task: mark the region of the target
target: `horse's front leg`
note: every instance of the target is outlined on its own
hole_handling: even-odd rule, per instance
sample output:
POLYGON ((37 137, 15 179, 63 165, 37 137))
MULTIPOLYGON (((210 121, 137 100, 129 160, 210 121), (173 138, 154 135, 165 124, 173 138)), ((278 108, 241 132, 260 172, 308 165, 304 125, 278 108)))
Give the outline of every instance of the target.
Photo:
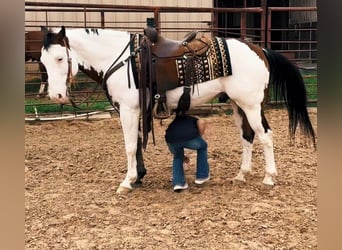
POLYGON ((44 91, 46 86, 47 79, 47 75, 45 66, 41 63, 39 63, 39 68, 41 76, 41 82, 39 90, 37 97, 42 97, 44 91))
POLYGON ((142 139, 140 135, 138 137, 137 146, 136 157, 137 163, 137 167, 138 177, 135 183, 134 184, 138 186, 142 184, 141 178, 142 180, 144 176, 145 176, 147 171, 146 170, 144 163, 142 148, 142 139))
POLYGON ((127 158, 127 171, 125 179, 121 183, 118 189, 117 188, 117 193, 122 194, 129 193, 132 189, 132 185, 137 179, 137 162, 136 158, 137 146, 138 131, 139 117, 140 112, 138 108, 136 109, 128 107, 124 105, 120 105, 120 119, 122 126, 124 137, 126 154, 127 158))

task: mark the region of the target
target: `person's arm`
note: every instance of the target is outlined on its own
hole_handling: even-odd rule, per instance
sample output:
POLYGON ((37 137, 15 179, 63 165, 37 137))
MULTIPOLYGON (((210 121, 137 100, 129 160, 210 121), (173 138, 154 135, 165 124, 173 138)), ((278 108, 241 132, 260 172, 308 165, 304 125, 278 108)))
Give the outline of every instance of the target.
POLYGON ((208 126, 206 121, 202 119, 198 119, 197 121, 197 125, 200 135, 202 136, 204 135, 207 128, 207 126, 208 126))

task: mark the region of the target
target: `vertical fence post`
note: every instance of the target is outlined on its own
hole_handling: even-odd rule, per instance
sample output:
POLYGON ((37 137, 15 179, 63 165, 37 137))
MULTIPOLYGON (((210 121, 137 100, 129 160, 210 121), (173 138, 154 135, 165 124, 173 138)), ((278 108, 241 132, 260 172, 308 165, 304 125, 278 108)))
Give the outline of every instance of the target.
POLYGON ((267 14, 267 28, 266 26, 267 34, 267 39, 266 46, 267 48, 271 48, 271 22, 272 10, 269 8, 268 7, 267 14))
MULTIPOLYGON (((246 37, 246 19, 247 13, 245 11, 241 11, 240 16, 240 36, 242 40, 243 38, 243 41, 246 37)), ((246 8, 246 4, 247 6, 246 0, 243 1, 244 8, 246 8)))
POLYGON ((101 28, 103 29, 105 26, 105 18, 103 9, 100 13, 101 17, 101 28))
POLYGON ((87 26, 87 19, 86 15, 87 11, 86 13, 86 8, 83 8, 84 18, 84 28, 88 27, 87 26))
POLYGON ((265 47, 267 46, 266 41, 266 23, 267 17, 266 19, 267 11, 267 0, 261 0, 261 6, 262 10, 261 15, 261 27, 260 33, 261 37, 261 41, 260 45, 263 47, 265 47))
POLYGON ((154 21, 155 27, 157 30, 159 34, 160 31, 160 26, 159 28, 160 24, 160 10, 159 8, 155 8, 154 11, 154 21))
POLYGON ((212 23, 213 27, 212 28, 212 36, 218 36, 218 11, 211 10, 213 11, 211 11, 212 23))

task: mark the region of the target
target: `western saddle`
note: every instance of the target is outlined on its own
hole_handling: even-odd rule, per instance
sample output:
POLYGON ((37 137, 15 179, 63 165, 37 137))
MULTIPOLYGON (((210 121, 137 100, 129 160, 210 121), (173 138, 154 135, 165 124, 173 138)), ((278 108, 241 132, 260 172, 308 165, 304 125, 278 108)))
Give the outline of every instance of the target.
POLYGON ((209 47, 208 43, 209 39, 205 37, 199 39, 195 39, 198 33, 199 32, 195 30, 191 32, 185 37, 183 41, 179 41, 173 40, 159 36, 156 29, 151 27, 146 27, 144 32, 146 36, 152 44, 152 54, 159 58, 172 58, 181 57, 188 53, 195 55, 202 55, 206 52, 209 47))
POLYGON ((172 114, 166 104, 166 91, 184 85, 184 92, 180 99, 176 110, 184 112, 190 108, 190 85, 195 83, 190 80, 191 71, 194 69, 194 63, 193 58, 205 56, 210 46, 210 39, 204 36, 196 38, 198 31, 192 31, 185 37, 183 41, 177 41, 165 38, 159 35, 157 30, 153 27, 148 26, 148 27, 144 29, 144 41, 142 42, 141 67, 140 81, 145 81, 150 82, 150 88, 152 88, 152 96, 155 98, 151 101, 154 104, 153 111, 154 118, 163 119, 167 118, 172 114), (185 67, 184 69, 177 65, 177 60, 180 59, 185 60, 185 67), (185 79, 181 84, 179 80, 179 75, 183 69, 185 72, 185 79), (148 65, 143 66, 144 63, 148 65))

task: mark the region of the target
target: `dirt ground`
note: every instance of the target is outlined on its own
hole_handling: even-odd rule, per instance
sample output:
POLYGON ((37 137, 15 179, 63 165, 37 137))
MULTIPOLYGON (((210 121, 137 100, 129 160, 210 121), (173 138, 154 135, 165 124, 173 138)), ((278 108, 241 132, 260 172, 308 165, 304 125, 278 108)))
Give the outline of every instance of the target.
MULTIPOLYGON (((263 152, 258 142, 255 143, 253 154, 253 173, 248 176, 246 184, 231 183, 230 179, 237 174, 241 160, 241 148, 238 134, 231 115, 212 115, 206 118, 210 124, 210 129, 207 135, 209 163, 211 170, 211 180, 202 187, 195 186, 194 181, 196 153, 187 151, 191 161, 185 171, 189 189, 180 193, 174 193, 171 184, 171 156, 164 141, 165 127, 172 120, 154 121, 156 145, 153 145, 151 136, 144 155, 147 172, 142 185, 126 195, 117 195, 115 191, 126 174, 126 161, 121 126, 117 116, 107 119, 25 123, 25 152, 25 181, 26 249, 209 249, 317 249, 317 152, 299 136, 295 145, 290 145, 287 128, 288 120, 286 110, 266 110, 266 116, 274 133, 275 156, 278 170, 276 185, 272 188, 267 188, 261 183, 264 175, 264 161, 263 152)), ((310 114, 315 130, 317 127, 317 109, 310 109, 310 114)))

